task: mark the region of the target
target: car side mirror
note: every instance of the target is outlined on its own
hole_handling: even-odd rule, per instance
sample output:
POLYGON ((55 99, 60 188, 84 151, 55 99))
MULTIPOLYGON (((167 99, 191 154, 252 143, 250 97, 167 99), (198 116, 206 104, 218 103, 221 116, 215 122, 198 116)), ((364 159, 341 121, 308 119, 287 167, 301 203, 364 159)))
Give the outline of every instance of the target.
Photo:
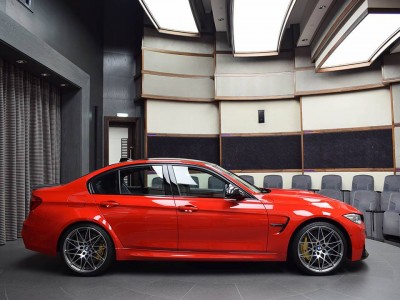
POLYGON ((238 201, 242 200, 246 198, 245 193, 239 188, 231 184, 229 184, 226 188, 225 194, 225 198, 228 200, 233 199, 237 201, 238 201))

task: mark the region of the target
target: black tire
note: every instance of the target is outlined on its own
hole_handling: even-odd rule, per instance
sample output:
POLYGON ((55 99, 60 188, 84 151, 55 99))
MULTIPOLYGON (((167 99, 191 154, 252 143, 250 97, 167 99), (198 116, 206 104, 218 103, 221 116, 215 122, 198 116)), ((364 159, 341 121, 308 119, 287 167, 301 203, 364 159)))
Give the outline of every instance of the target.
POLYGON ((110 237, 106 231, 95 224, 86 223, 84 224, 77 224, 72 226, 65 231, 60 241, 59 252, 62 259, 65 264, 75 275, 84 276, 95 276, 105 272, 113 261, 115 256, 115 251, 113 243, 110 237))
POLYGON ((347 248, 347 241, 342 231, 335 225, 325 222, 315 222, 307 225, 300 229, 295 235, 290 247, 290 254, 293 261, 301 272, 310 275, 328 275, 333 273, 340 269, 343 264, 346 260, 347 248))

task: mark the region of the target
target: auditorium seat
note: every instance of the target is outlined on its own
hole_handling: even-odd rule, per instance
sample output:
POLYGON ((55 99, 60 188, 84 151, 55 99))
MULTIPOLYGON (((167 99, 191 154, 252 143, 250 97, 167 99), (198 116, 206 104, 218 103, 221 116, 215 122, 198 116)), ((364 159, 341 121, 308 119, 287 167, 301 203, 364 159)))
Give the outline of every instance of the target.
POLYGON ((250 183, 254 185, 254 177, 250 175, 240 175, 241 178, 250 183))
POLYGON ((283 186, 283 182, 282 177, 281 175, 265 175, 263 181, 263 187, 266 188, 280 188, 280 190, 283 186))
POLYGON ((311 179, 310 175, 294 175, 292 178, 292 189, 306 190, 310 190, 311 188, 311 179))
POLYGON ((399 193, 400 191, 400 175, 389 175, 385 177, 383 191, 381 194, 380 207, 381 210, 386 211, 388 208, 390 198, 392 193, 399 193))
POLYGON ((355 191, 351 191, 351 205, 359 210, 363 213, 364 217, 365 225, 366 229, 366 233, 368 237, 373 237, 373 215, 372 211, 378 210, 379 206, 379 197, 377 192, 369 190, 357 190, 355 191))
POLYGON ((341 201, 343 201, 343 194, 341 190, 342 188, 342 180, 341 176, 337 175, 324 175, 322 178, 321 185, 321 189, 318 193, 325 196, 341 201))
POLYGON ((384 235, 388 235, 400 237, 400 193, 392 193, 391 197, 389 201, 387 210, 384 212, 383 221, 383 233, 384 235))

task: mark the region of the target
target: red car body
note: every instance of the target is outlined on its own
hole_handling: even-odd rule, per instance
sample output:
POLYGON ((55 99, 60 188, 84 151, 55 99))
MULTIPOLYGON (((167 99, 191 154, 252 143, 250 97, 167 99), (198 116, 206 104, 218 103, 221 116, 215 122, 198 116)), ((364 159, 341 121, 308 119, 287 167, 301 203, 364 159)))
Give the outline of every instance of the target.
POLYGON ((365 223, 357 224, 342 216, 349 214, 361 214, 358 210, 344 203, 307 191, 271 189, 266 192, 256 193, 240 180, 215 165, 200 161, 180 159, 151 159, 124 162, 103 168, 64 185, 34 190, 31 211, 23 226, 22 235, 26 248, 32 250, 55 256, 60 250, 60 239, 68 228, 81 222, 94 224, 102 228, 110 236, 115 249, 115 260, 208 260, 231 261, 241 260, 260 261, 287 261, 291 241, 298 230, 307 224, 323 221, 334 225, 342 231, 347 243, 347 259, 354 261, 362 259, 365 248, 365 223), (87 184, 93 178, 108 171, 131 166, 151 164, 199 167, 221 176, 241 189, 249 196, 239 201, 226 199, 186 197, 176 194, 160 196, 112 195, 93 194, 87 184))

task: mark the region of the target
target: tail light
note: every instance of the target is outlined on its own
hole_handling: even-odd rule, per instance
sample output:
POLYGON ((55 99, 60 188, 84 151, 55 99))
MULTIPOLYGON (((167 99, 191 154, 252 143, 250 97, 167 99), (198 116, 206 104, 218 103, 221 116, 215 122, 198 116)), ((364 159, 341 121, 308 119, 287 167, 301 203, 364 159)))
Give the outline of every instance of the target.
POLYGON ((36 196, 32 195, 30 203, 30 212, 31 212, 35 209, 42 203, 42 199, 36 196))

